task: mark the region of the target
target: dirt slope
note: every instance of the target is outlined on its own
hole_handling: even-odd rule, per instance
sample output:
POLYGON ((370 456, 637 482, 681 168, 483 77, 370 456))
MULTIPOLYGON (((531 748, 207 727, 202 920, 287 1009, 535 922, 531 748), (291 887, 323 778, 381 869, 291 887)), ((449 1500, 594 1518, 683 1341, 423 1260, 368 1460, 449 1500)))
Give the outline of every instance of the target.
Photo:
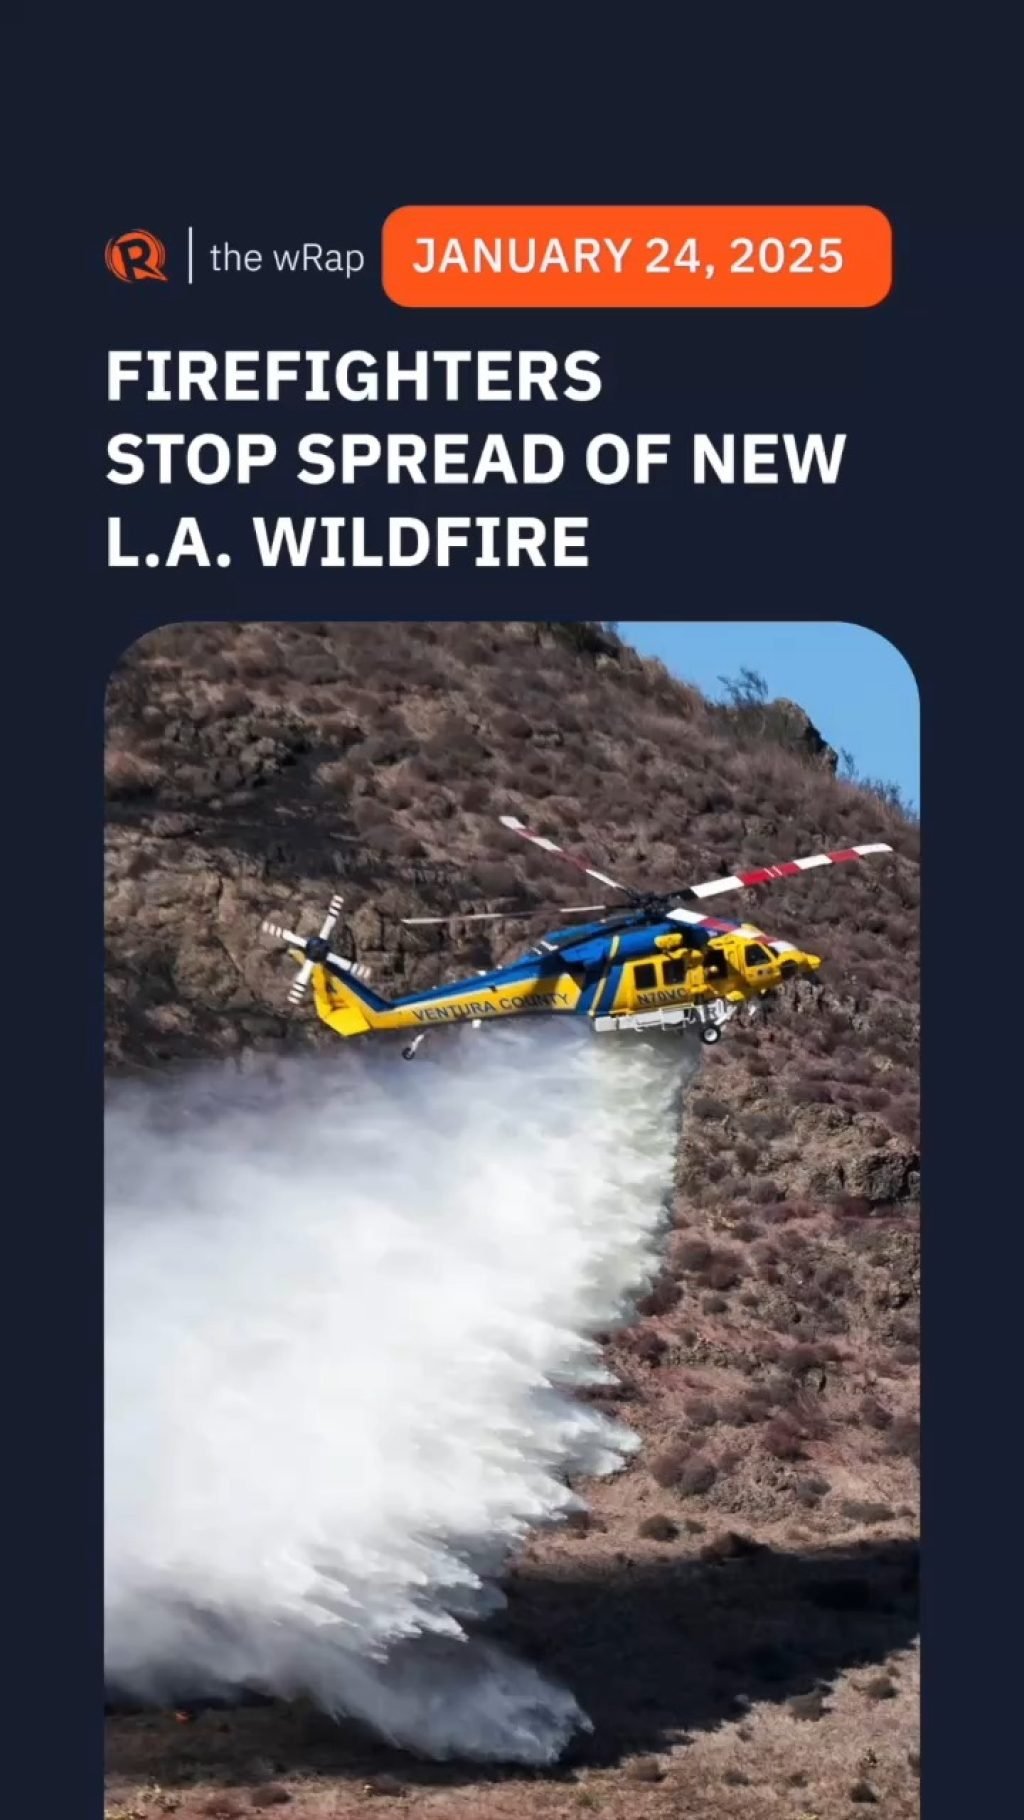
MULTIPOLYGON (((400 914, 580 902, 580 879, 501 830, 496 816, 513 811, 627 880, 659 887, 854 841, 889 840, 897 857, 806 877, 728 902, 824 956, 822 1002, 802 998, 708 1052, 684 1122, 676 1221, 665 1272, 630 1331, 608 1338, 621 1386, 609 1401, 645 1438, 643 1455, 621 1479, 590 1489, 591 1523, 534 1544, 513 1571, 508 1623, 522 1648, 566 1676, 599 1721, 597 1738, 560 1775, 537 1779, 417 1765, 289 1707, 200 1716, 187 1726, 161 1714, 111 1720, 111 1813, 243 1814, 276 1801, 305 1816, 421 1806, 433 1816, 554 1813, 835 1816, 867 1804, 892 1817, 914 1812, 918 1250, 917 1245, 917 829, 891 803, 834 775, 835 753, 792 703, 719 709, 599 628, 521 624, 408 626, 258 625, 169 627, 132 649, 110 683, 108 749, 108 1051, 111 1070, 165 1068, 201 1055, 322 1041, 313 1013, 282 1016, 288 969, 256 933, 262 915, 306 909, 308 929, 332 890, 344 889, 358 951, 383 989, 407 988, 504 957, 538 932, 537 922, 455 927, 449 936, 400 929, 400 914)), ((723 628, 723 671, 735 669, 733 636, 723 628)))

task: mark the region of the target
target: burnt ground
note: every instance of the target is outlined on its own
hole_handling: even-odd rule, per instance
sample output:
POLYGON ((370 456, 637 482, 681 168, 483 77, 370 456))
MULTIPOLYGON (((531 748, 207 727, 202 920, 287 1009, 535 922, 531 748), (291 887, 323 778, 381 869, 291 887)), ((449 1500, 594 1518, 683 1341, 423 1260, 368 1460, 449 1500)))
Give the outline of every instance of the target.
POLYGON ((125 1788, 143 1811, 239 1815, 272 1803, 300 1815, 361 1812, 367 1799, 421 1805, 430 1813, 514 1813, 517 1801, 539 1812, 716 1813, 842 1812, 858 1780, 865 1778, 885 1813, 912 1812, 917 1550, 910 1540, 861 1542, 821 1549, 761 1547, 728 1531, 717 1539, 628 1556, 600 1553, 582 1536, 573 1556, 548 1565, 526 1562, 510 1577, 508 1611, 491 1631, 573 1687, 594 1723, 556 1769, 537 1773, 416 1761, 297 1703, 180 1709, 175 1713, 121 1715, 110 1720, 111 1795, 125 1788), (141 1775, 162 1792, 138 1801, 141 1775))

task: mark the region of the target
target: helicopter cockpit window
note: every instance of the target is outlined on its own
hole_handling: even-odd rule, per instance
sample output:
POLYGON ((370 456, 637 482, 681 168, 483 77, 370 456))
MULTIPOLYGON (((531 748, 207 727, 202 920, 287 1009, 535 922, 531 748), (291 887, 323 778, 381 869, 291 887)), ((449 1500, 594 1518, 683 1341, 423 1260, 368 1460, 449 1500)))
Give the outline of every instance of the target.
POLYGON ((639 991, 647 991, 655 988, 657 984, 657 973, 656 966, 652 963, 644 963, 635 966, 633 971, 635 988, 639 991))
POLYGON ((685 982, 687 971, 687 962, 683 959, 669 959, 664 962, 662 968, 662 981, 665 986, 675 985, 685 982))
POLYGON ((745 952, 745 965, 750 966, 759 966, 771 963, 772 957, 764 947, 756 943, 746 945, 745 952))
POLYGON ((720 979, 726 977, 727 965, 724 954, 717 950, 709 949, 706 954, 705 963, 705 978, 710 979, 720 979))

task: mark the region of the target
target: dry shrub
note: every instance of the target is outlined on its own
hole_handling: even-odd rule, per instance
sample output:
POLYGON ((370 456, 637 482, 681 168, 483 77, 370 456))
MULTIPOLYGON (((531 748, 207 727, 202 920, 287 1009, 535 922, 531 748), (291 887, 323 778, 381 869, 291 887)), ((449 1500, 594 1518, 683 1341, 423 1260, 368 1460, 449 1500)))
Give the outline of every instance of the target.
POLYGON ((684 1272, 700 1272, 710 1263, 713 1254, 711 1246, 703 1240, 688 1237, 677 1244, 674 1253, 675 1267, 684 1272))
POLYGON ((383 783, 388 802, 392 810, 403 811, 410 809, 414 802, 413 792, 406 781, 396 774, 392 773, 383 783))
POLYGON ((422 857, 425 850, 417 837, 391 823, 375 822, 371 821, 362 833, 365 844, 376 853, 398 858, 403 857, 409 858, 422 857))
POLYGON ((896 1698, 898 1689, 889 1675, 880 1675, 873 1678, 860 1689, 861 1693, 867 1698, 878 1701, 896 1698))
POLYGON ((834 1363, 838 1358, 838 1352, 835 1346, 827 1343, 822 1345, 799 1344, 790 1348, 784 1355, 780 1362, 783 1368, 794 1377, 801 1377, 812 1370, 819 1369, 827 1363, 834 1363))
POLYGON ((712 1095, 698 1095, 688 1102, 688 1107, 697 1117, 707 1120, 723 1120, 728 1116, 729 1108, 726 1102, 712 1095))
POLYGON ((267 655, 255 649, 240 651, 235 658, 235 668, 238 675, 247 681, 258 682, 272 676, 276 668, 276 661, 272 655, 267 655))
POLYGON ((316 781, 327 789, 340 795, 347 796, 351 790, 354 779, 353 768, 344 760, 340 759, 326 762, 318 766, 315 772, 316 781))
POLYGON ((866 1395, 861 1401, 858 1407, 858 1419, 868 1426, 877 1430, 885 1430, 891 1427, 893 1420, 892 1413, 887 1409, 872 1395, 866 1395))
POLYGON ((463 809, 470 813, 482 813, 488 811, 493 801, 493 792, 490 786, 478 780, 467 782, 463 789, 461 798, 463 809))
POLYGON ((414 740, 409 734, 393 730, 374 734, 352 747, 348 755, 353 765, 360 769, 381 766, 391 766, 399 763, 414 751, 414 740))
POLYGON ((663 1276, 646 1295, 637 1302, 637 1313, 646 1316, 659 1316, 670 1312, 680 1301, 682 1292, 678 1284, 669 1276, 663 1276))
POLYGON ((758 1206, 777 1205, 781 1203, 782 1192, 777 1183, 769 1179, 762 1179, 753 1183, 749 1191, 751 1200, 758 1206))
POLYGON ((817 1289, 826 1297, 840 1297, 852 1284, 852 1272, 848 1266, 838 1263, 827 1263, 815 1270, 814 1283, 817 1289))
POLYGON ((717 1464, 705 1456, 695 1454, 683 1464, 676 1481, 676 1489, 684 1495, 701 1495, 712 1488, 718 1476, 717 1464))
POLYGON ((919 1139, 920 1116, 918 1105, 908 1100, 902 1100, 891 1105, 887 1110, 886 1118, 890 1128, 896 1135, 909 1138, 915 1142, 919 1139))
POLYGON ((729 1530, 703 1546, 698 1554, 701 1561, 712 1563, 752 1558, 764 1552, 765 1546, 740 1532, 729 1530))
POLYGON ((495 730, 500 736, 517 740, 529 739, 533 731, 530 721, 520 713, 512 711, 498 713, 495 717, 494 724, 495 730))
POLYGON ((665 1779, 665 1771, 656 1757, 643 1757, 634 1759, 626 1768, 625 1773, 630 1780, 646 1783, 659 1783, 665 1779))
POLYGON ((125 877, 134 878, 141 877, 154 870, 159 865, 158 856, 151 849, 140 848, 128 854, 124 862, 123 873, 125 877))
POLYGON ((336 659, 332 655, 325 653, 289 655, 285 657, 283 666, 287 674, 295 680, 309 684, 329 684, 338 682, 338 667, 336 659))
POLYGON ((832 1204, 831 1211, 834 1217, 840 1220, 854 1222, 870 1218, 872 1210, 870 1202, 866 1198, 842 1194, 837 1196, 832 1204))
POLYGON ((796 1396, 788 1407, 789 1418, 797 1423, 805 1440, 821 1438, 828 1432, 829 1426, 827 1407, 823 1402, 821 1396, 804 1387, 800 1387, 796 1396))
POLYGON ((519 894, 519 882, 516 874, 511 866, 500 862, 481 861, 474 865, 472 871, 472 881, 481 894, 487 897, 511 897, 519 894))
POLYGON ((841 1513, 848 1520, 869 1525, 890 1521, 894 1515, 892 1507, 882 1502, 848 1499, 839 1504, 841 1513))
POLYGON ((779 1110, 747 1112, 743 1115, 740 1122, 745 1135, 759 1143, 763 1143, 786 1133, 789 1128, 790 1120, 783 1111, 779 1110))
POLYGON ((740 1254, 733 1250, 722 1249, 713 1252, 710 1259, 700 1275, 700 1279, 707 1287, 718 1290, 727 1290, 736 1286, 742 1277, 743 1260, 740 1254))
POLYGON ((780 1254, 777 1241, 774 1236, 770 1239, 763 1238, 752 1245, 751 1256, 756 1264, 776 1263, 779 1261, 780 1254))
POLYGON ((651 1462, 649 1468, 650 1475, 658 1485, 665 1489, 674 1488, 678 1484, 684 1468, 692 1455, 692 1449, 688 1443, 675 1442, 660 1451, 651 1462))
POLYGON ((161 776, 160 768, 152 762, 122 748, 108 748, 105 754, 104 775, 107 796, 116 800, 126 800, 148 795, 156 788, 161 776))
POLYGON ((920 1460, 920 1424, 916 1417, 904 1416, 894 1419, 889 1429, 886 1450, 890 1455, 907 1458, 918 1465, 920 1460))
POLYGON ((783 1225, 774 1237, 778 1253, 782 1258, 791 1261, 807 1249, 808 1243, 806 1236, 799 1231, 787 1225, 783 1225))
POLYGON ((765 1451, 775 1458, 784 1461, 794 1461, 804 1457, 803 1437, 799 1428, 794 1422, 782 1415, 777 1415, 768 1423, 763 1432, 762 1441, 765 1451))
POLYGON ((698 1398, 692 1402, 688 1403, 684 1412, 686 1420, 692 1427, 710 1427, 715 1425, 718 1420, 718 1412, 714 1403, 709 1399, 698 1398))
POLYGON ((817 1476, 809 1476, 797 1480, 794 1490, 798 1502, 807 1507, 815 1507, 830 1490, 829 1482, 817 1476))
POLYGON ((757 1394, 752 1392, 749 1396, 732 1396, 720 1400, 718 1405, 720 1421, 729 1426, 745 1426, 754 1422, 766 1419, 770 1413, 770 1405, 761 1401, 757 1394))
POLYGON ((319 731, 327 739, 345 749, 364 738, 364 729, 355 723, 350 713, 345 710, 320 716, 319 731))
POLYGON ((881 1088, 871 1087, 861 1092, 859 1096, 859 1105, 866 1110, 880 1111, 886 1108, 890 1103, 890 1096, 887 1090, 881 1088))
POLYGON ((636 1358, 653 1366, 659 1365, 667 1350, 667 1342, 659 1335, 649 1328, 641 1328, 627 1333, 621 1336, 621 1344, 636 1358))
POLYGON ((371 1776, 365 1784, 365 1793, 371 1797, 382 1797, 396 1799, 405 1797, 408 1791, 405 1786, 398 1777, 387 1772, 380 1772, 371 1776))
POLYGON ((823 1080, 803 1077, 796 1080, 789 1088, 790 1097, 796 1104, 822 1104, 832 1102, 832 1091, 823 1080))
POLYGON ((790 1697, 786 1703, 787 1709, 793 1718, 807 1722, 818 1722, 824 1715, 824 1694, 819 1690, 813 1690, 807 1693, 790 1697))
POLYGON ((644 1519, 639 1525, 637 1533, 640 1537, 661 1542, 668 1542, 677 1538, 679 1532, 677 1524, 664 1514, 656 1514, 644 1519))

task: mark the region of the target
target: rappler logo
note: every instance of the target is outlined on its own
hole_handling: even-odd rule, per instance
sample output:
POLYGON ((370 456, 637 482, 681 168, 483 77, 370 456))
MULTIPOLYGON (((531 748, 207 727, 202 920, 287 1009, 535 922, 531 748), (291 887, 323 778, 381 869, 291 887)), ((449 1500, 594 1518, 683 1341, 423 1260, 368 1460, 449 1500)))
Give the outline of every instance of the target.
POLYGON ((145 230, 134 230, 109 240, 105 250, 105 262, 109 271, 122 282, 135 282, 146 278, 167 282, 167 276, 163 270, 166 259, 166 248, 158 237, 145 230))

